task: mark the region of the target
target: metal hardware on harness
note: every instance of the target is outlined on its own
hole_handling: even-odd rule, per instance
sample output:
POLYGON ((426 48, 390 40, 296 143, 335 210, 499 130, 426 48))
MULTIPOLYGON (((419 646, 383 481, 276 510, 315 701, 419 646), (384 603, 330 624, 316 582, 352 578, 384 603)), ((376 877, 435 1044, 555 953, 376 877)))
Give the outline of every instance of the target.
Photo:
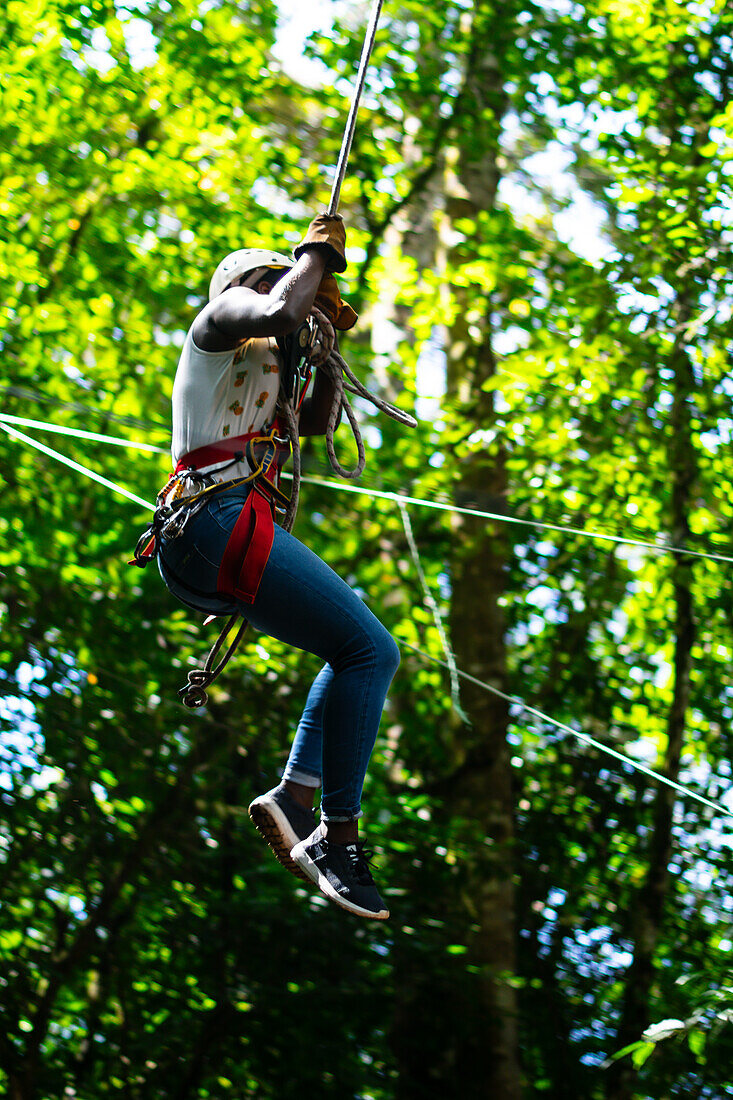
POLYGON ((310 377, 310 368, 304 360, 310 345, 312 334, 310 324, 307 319, 293 332, 277 339, 277 344, 282 358, 281 393, 298 409, 310 377))
POLYGON ((242 619, 236 634, 219 663, 213 668, 214 661, 225 639, 228 635, 239 617, 238 612, 230 616, 210 651, 203 668, 190 670, 187 675, 187 682, 178 692, 182 702, 188 709, 196 709, 206 704, 208 697, 206 689, 218 676, 233 655, 249 624, 247 620, 242 619))
POLYGON ((186 467, 174 473, 158 494, 152 522, 138 540, 130 563, 143 568, 156 554, 161 537, 176 538, 181 535, 188 522, 213 495, 249 483, 280 512, 287 512, 291 499, 268 479, 267 475, 279 452, 289 444, 289 438, 278 434, 276 423, 267 435, 257 435, 247 441, 244 451, 233 452, 229 466, 246 458, 252 472, 247 477, 218 482, 211 474, 203 474, 192 467, 186 467), (194 492, 182 496, 182 484, 191 481, 194 492), (257 446, 266 444, 261 457, 256 454, 257 446))

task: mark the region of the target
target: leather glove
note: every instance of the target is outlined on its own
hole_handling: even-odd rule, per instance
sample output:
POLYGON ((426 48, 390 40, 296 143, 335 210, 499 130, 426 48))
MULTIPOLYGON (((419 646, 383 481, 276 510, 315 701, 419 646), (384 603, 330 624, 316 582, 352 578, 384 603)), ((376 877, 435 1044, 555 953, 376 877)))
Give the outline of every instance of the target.
POLYGON ((343 218, 339 215, 329 215, 325 213, 316 216, 311 223, 302 242, 295 248, 294 253, 296 260, 306 251, 311 249, 325 252, 327 256, 327 271, 343 272, 347 265, 345 254, 345 229, 343 218))
POLYGON ((349 304, 342 300, 337 281, 332 274, 326 274, 322 280, 315 298, 315 305, 322 310, 331 321, 335 328, 342 331, 351 329, 359 317, 349 304))

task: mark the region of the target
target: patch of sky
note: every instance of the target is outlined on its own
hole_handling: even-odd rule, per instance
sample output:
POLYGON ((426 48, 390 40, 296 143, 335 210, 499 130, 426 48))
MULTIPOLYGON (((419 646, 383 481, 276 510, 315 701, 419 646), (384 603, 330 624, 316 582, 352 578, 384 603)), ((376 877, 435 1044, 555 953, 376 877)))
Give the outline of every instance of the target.
POLYGON ((50 887, 45 890, 45 896, 57 906, 57 907, 70 913, 77 919, 82 920, 87 916, 87 912, 84 901, 76 895, 63 893, 50 887))
POLYGON ((614 940, 615 932, 607 926, 598 926, 590 930, 576 929, 573 938, 567 938, 564 945, 563 956, 577 973, 586 978, 608 980, 617 971, 629 967, 633 957, 629 945, 619 944, 614 940))
POLYGON ((371 424, 362 424, 360 429, 363 438, 368 446, 375 450, 379 449, 382 444, 382 434, 377 425, 371 424))
POLYGON ((331 77, 330 71, 319 58, 304 56, 306 41, 313 33, 327 34, 332 29, 334 20, 344 13, 344 5, 328 0, 312 0, 307 4, 291 4, 278 0, 279 18, 275 44, 273 53, 288 76, 302 84, 315 88, 323 86, 331 77))
MULTIPOLYGON (((43 738, 40 724, 36 721, 36 710, 33 701, 23 696, 7 696, 0 699, 0 722, 3 728, 0 740, 0 788, 10 792, 24 771, 38 768, 40 755, 43 751, 45 742, 43 738)), ((32 675, 31 665, 27 667, 32 675)))
MULTIPOLYGON (((254 182, 251 191, 252 196, 258 204, 270 214, 307 221, 313 214, 310 205, 298 200, 291 199, 287 192, 270 181, 259 179, 254 182)), ((302 232, 297 228, 292 230, 283 230, 283 236, 288 242, 295 244, 300 240, 302 232)))
POLYGON ((544 611, 557 605, 558 593, 556 589, 543 585, 539 585, 529 591, 525 597, 525 603, 536 607, 540 610, 544 611))
POLYGON ((87 66, 104 75, 112 70, 117 63, 111 53, 112 45, 104 27, 98 27, 93 30, 91 38, 91 46, 81 48, 80 54, 75 61, 76 68, 87 66))
POLYGON ((506 329, 496 334, 494 338, 493 347, 496 354, 500 356, 508 356, 513 354, 529 345, 531 338, 530 333, 525 329, 515 325, 509 325, 506 329))
MULTIPOLYGON (((549 142, 546 147, 523 160, 521 175, 505 175, 500 182, 498 198, 520 217, 538 220, 546 215, 548 203, 561 207, 553 213, 553 223, 558 237, 580 256, 595 264, 609 258, 615 250, 603 233, 607 218, 604 209, 579 187, 572 169, 575 154, 572 149, 579 129, 591 130, 590 147, 597 147, 597 135, 601 132, 613 132, 614 125, 622 129, 625 123, 615 115, 594 122, 580 104, 574 104, 561 109, 551 94, 555 84, 547 74, 538 74, 535 83, 550 116, 558 127, 558 140, 549 142)), ((510 151, 520 140, 522 133, 520 120, 515 115, 509 115, 501 143, 510 151)))
POLYGON ((132 67, 137 70, 153 66, 156 62, 159 39, 154 35, 150 23, 143 19, 134 18, 124 24, 123 31, 126 46, 132 67))
POLYGON ((441 398, 445 391, 446 379, 446 357, 440 330, 436 328, 421 348, 416 367, 416 384, 417 388, 416 417, 421 420, 434 420, 440 410, 441 398))

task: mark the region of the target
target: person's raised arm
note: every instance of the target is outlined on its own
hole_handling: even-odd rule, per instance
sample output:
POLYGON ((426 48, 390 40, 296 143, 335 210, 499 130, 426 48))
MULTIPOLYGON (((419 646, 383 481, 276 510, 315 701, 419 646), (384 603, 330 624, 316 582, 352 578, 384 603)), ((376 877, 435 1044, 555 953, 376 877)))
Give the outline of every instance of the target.
POLYGON ((268 281, 268 271, 263 271, 257 284, 264 289, 260 292, 246 286, 232 286, 222 292, 205 307, 194 322, 193 337, 196 346, 205 351, 220 351, 232 349, 247 338, 284 335, 296 329, 310 311, 325 273, 345 270, 345 230, 341 216, 321 214, 314 218, 302 243, 295 250, 296 264, 272 286, 268 281))

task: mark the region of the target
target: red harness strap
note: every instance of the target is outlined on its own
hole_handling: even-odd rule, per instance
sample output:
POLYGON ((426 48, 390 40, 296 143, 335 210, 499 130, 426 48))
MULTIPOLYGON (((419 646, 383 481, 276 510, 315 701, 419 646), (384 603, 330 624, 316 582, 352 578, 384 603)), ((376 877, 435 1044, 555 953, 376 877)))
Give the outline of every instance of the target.
POLYGON ((248 604, 253 603, 271 550, 274 538, 274 503, 268 492, 267 486, 276 486, 282 459, 289 453, 290 445, 286 440, 280 420, 276 418, 269 435, 258 432, 219 441, 197 449, 182 457, 177 463, 176 472, 189 468, 199 469, 244 453, 245 448, 251 440, 261 440, 264 446, 264 454, 253 479, 253 486, 233 528, 222 557, 217 578, 217 592, 226 595, 231 595, 248 604))
POLYGON ((249 604, 254 602, 265 567, 267 563, 274 539, 274 525, 273 506, 255 486, 250 493, 239 515, 226 546, 220 565, 217 581, 217 591, 229 595, 249 604))
POLYGON ((197 448, 181 457, 175 465, 175 474, 190 468, 198 470, 214 464, 227 461, 231 462, 239 453, 244 457, 247 444, 253 439, 266 438, 262 431, 258 431, 220 440, 197 448))

